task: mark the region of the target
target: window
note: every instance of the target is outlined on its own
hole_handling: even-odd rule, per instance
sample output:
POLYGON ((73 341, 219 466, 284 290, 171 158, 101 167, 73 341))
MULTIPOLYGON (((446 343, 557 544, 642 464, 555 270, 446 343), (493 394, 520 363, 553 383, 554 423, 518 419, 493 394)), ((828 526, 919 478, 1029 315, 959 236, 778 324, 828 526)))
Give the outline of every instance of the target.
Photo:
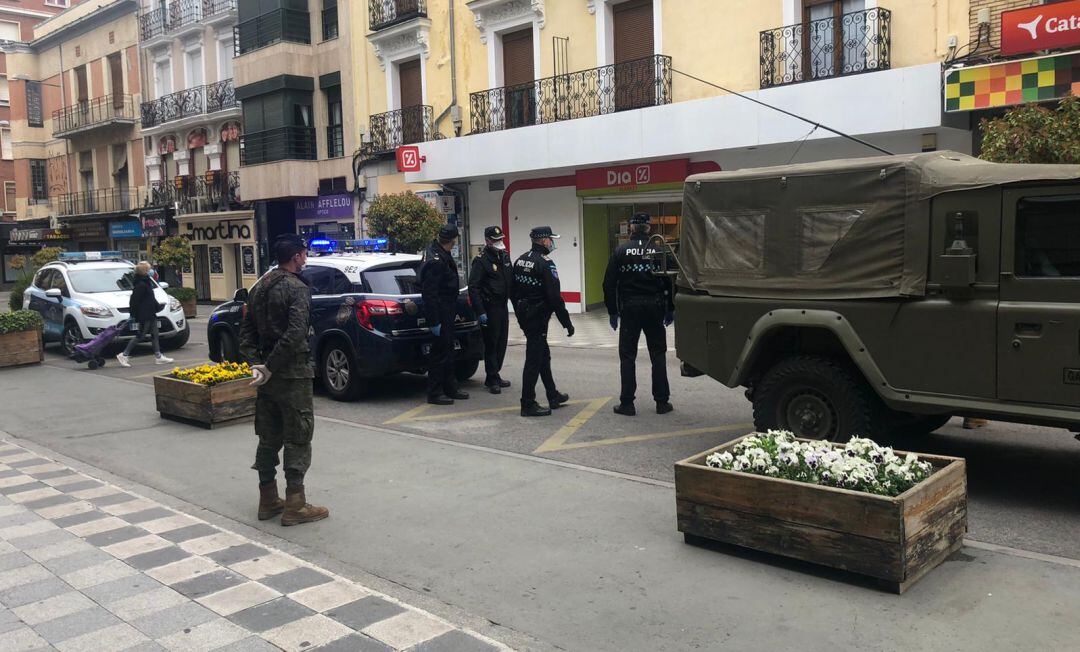
POLYGON ((16 189, 15 182, 11 181, 4 181, 5 199, 5 210, 8 212, 16 212, 16 189))
POLYGON ((705 223, 707 252, 704 261, 705 267, 712 270, 727 272, 748 273, 760 271, 763 267, 764 257, 766 212, 761 211, 748 210, 714 213, 707 213, 705 223))
POLYGON ((2 151, 2 158, 5 160, 13 160, 14 158, 12 150, 12 142, 10 129, 5 128, 0 130, 0 151, 2 151))
POLYGON ((10 96, 8 79, 6 75, 0 75, 0 106, 6 106, 10 104, 10 96))
POLYGON ((322 21, 322 40, 326 41, 338 38, 338 23, 337 0, 323 0, 322 21))
POLYGON ((234 74, 233 69, 234 44, 232 35, 231 34, 218 40, 218 80, 223 81, 227 79, 232 79, 234 74))
POLYGON ((1015 243, 1015 275, 1022 277, 1080 277, 1080 234, 1077 229, 1080 219, 1080 195, 1025 198, 1019 201, 1017 209, 1015 243))
POLYGON ((185 72, 187 83, 187 89, 202 86, 204 82, 202 49, 200 47, 186 51, 185 56, 185 72))
POLYGON ((325 195, 340 194, 348 192, 347 187, 347 182, 346 177, 336 177, 334 178, 325 178, 319 180, 318 191, 319 195, 325 195))
POLYGON ((172 82, 171 59, 163 59, 155 62, 154 73, 155 97, 160 98, 172 92, 172 82))
POLYGON ((365 271, 363 276, 364 291, 375 294, 400 295, 415 294, 419 292, 415 266, 404 266, 395 268, 381 268, 365 271))
POLYGON ((302 275, 311 286, 313 295, 334 295, 347 293, 352 291, 352 286, 347 277, 340 271, 331 267, 309 266, 303 270, 302 275))
POLYGON ((42 100, 42 86, 40 82, 32 81, 27 81, 25 85, 26 91, 26 106, 28 125, 30 127, 43 127, 44 114, 42 100))
POLYGON ((22 41, 20 24, 18 22, 0 21, 0 40, 15 41, 22 41))
POLYGON ((29 159, 31 187, 31 199, 36 202, 47 201, 48 195, 46 161, 42 159, 29 159))
POLYGON ((335 158, 344 156, 343 121, 341 86, 335 86, 325 89, 328 114, 327 126, 327 158, 335 158))
POLYGON ((812 273, 820 271, 851 229, 866 212, 864 208, 840 207, 824 207, 798 211, 801 222, 801 235, 799 253, 799 273, 812 273))

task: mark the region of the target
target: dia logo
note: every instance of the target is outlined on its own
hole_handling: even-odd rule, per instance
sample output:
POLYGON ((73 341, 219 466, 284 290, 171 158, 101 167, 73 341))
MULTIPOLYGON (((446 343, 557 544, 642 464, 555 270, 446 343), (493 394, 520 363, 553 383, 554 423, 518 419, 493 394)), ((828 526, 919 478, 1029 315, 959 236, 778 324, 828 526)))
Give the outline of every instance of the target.
POLYGON ((651 177, 651 168, 647 164, 642 166, 638 166, 635 171, 636 183, 640 185, 649 184, 651 177))

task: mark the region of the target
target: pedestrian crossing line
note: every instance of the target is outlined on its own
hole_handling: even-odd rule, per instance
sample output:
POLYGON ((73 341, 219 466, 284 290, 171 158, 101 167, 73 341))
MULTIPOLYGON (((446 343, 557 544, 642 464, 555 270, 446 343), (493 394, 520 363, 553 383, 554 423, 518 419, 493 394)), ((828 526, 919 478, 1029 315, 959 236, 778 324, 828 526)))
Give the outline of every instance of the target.
POLYGON ((561 450, 563 445, 605 405, 612 400, 612 397, 589 400, 587 406, 539 447, 534 450, 534 454, 561 450))
MULTIPOLYGON (((637 435, 574 443, 563 443, 554 447, 539 449, 534 452, 551 452, 586 449, 619 444, 649 441, 687 436, 745 430, 749 431, 753 430, 753 424, 746 423, 690 429, 661 433, 637 435)), ((543 448, 549 445, 546 441, 543 448)))
MULTIPOLYGON (((460 417, 469 417, 490 414, 511 413, 520 411, 520 406, 510 406, 512 407, 492 408, 450 413, 441 413, 422 416, 415 416, 401 420, 416 421, 438 421, 460 417)), ((604 399, 580 399, 569 401, 563 405, 581 405, 598 400, 607 401, 611 398, 604 399)), ((406 415, 401 415, 400 419, 406 415)))
POLYGON ((387 421, 383 422, 383 425, 388 425, 413 420, 424 412, 430 408, 430 404, 425 402, 387 421))

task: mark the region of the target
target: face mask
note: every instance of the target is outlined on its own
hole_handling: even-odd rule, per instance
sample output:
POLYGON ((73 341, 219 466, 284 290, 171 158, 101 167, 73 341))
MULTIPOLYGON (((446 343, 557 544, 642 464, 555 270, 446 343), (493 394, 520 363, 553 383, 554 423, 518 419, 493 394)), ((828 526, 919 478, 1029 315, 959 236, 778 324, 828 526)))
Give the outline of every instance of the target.
POLYGON ((492 243, 491 248, 501 251, 505 251, 506 247, 503 241, 499 240, 492 243))
POLYGON ((553 238, 548 240, 549 244, 549 248, 548 246, 550 252, 554 252, 558 247, 558 241, 553 238))

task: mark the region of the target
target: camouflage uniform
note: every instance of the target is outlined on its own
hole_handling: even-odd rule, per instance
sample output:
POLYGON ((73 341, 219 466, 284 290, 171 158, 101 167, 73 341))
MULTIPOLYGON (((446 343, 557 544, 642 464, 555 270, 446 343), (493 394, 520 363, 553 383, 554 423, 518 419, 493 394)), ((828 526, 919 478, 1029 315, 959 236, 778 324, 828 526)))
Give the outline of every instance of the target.
POLYGON ((258 471, 262 482, 273 481, 279 461, 278 453, 284 448, 284 471, 288 485, 300 485, 310 465, 313 430, 313 405, 312 380, 314 375, 309 340, 311 289, 301 277, 288 271, 276 269, 267 274, 251 291, 241 329, 240 346, 241 356, 252 365, 264 364, 271 373, 270 380, 258 388, 255 413, 255 430, 259 440, 253 469, 258 471))

